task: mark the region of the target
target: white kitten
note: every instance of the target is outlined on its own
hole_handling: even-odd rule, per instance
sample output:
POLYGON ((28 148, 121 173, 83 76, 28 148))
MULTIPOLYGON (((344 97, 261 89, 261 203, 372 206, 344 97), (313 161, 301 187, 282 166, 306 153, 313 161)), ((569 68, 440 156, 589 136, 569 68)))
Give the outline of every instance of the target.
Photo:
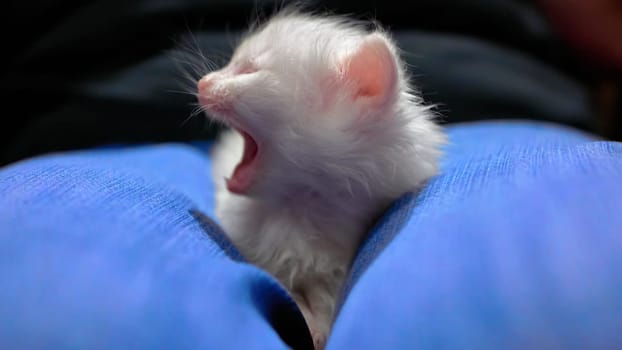
POLYGON ((271 273, 290 291, 304 315, 318 349, 324 347, 333 320, 336 301, 358 247, 373 222, 391 202, 406 192, 416 190, 438 171, 439 149, 446 139, 442 129, 433 122, 431 114, 409 86, 395 46, 386 33, 381 31, 367 32, 361 25, 342 18, 311 16, 290 11, 278 14, 243 40, 226 67, 203 76, 198 83, 199 103, 212 119, 222 122, 235 130, 224 134, 213 150, 214 179, 217 183, 217 215, 225 231, 246 259, 271 273))

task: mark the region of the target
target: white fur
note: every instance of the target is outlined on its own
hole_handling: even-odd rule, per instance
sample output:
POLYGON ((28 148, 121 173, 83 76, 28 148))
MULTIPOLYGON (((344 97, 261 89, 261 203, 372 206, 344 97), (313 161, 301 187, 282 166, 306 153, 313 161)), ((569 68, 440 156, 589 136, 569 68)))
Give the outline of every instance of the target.
MULTIPOLYGON (((228 192, 223 179, 230 176, 243 151, 243 139, 234 131, 224 133, 213 151, 214 178, 217 183, 217 216, 226 233, 249 261, 271 273, 290 291, 303 312, 318 348, 324 347, 334 317, 335 303, 354 256, 370 225, 392 201, 406 192, 417 190, 438 171, 439 149, 446 139, 442 129, 433 122, 432 114, 410 87, 396 48, 386 32, 369 33, 358 24, 342 18, 311 16, 285 11, 249 34, 238 47, 228 66, 252 64, 256 69, 255 73, 230 76, 221 71, 210 73, 215 79, 214 88, 247 126, 247 131, 260 141, 264 159, 251 194, 242 196, 228 192), (387 104, 377 108, 361 99, 352 99, 352 90, 322 84, 340 74, 338 67, 371 34, 385 41, 395 58, 398 80, 396 89, 387 104)), ((213 119, 224 120, 215 113, 210 113, 210 106, 204 106, 213 119)))

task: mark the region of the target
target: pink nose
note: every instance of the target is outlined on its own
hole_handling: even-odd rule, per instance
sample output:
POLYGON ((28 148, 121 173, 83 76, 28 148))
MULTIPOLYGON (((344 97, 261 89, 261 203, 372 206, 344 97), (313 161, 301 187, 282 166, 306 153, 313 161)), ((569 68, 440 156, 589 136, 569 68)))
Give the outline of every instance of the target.
POLYGON ((205 76, 198 81, 197 85, 197 89, 199 94, 204 94, 208 92, 211 88, 213 84, 213 79, 210 78, 212 77, 205 76))
POLYGON ((212 111, 225 111, 224 107, 225 101, 221 95, 216 91, 214 89, 214 85, 215 77, 211 75, 206 75, 197 82, 198 101, 201 106, 208 109, 212 111))

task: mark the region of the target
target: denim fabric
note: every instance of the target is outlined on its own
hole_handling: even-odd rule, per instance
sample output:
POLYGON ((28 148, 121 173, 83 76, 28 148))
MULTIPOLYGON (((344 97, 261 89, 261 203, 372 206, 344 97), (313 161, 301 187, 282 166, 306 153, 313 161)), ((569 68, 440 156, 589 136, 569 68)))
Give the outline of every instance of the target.
POLYGON ((351 288, 333 331, 328 349, 530 349, 534 348, 587 349, 618 348, 622 342, 622 229, 622 144, 591 140, 588 135, 540 124, 482 123, 457 126, 451 129, 452 144, 447 148, 443 174, 433 179, 419 195, 408 194, 394 205, 371 233, 361 250, 353 268, 351 288))
MULTIPOLYGON (((450 138, 442 172, 419 193, 407 194, 396 202, 370 232, 355 261, 328 349, 479 348, 603 348, 622 343, 619 327, 622 319, 622 144, 595 140, 589 135, 550 124, 507 122, 457 124, 449 128, 450 138)), ((214 222, 209 160, 204 152, 188 145, 166 144, 55 154, 20 162, 0 170, 0 348, 140 348, 269 349, 309 347, 309 336, 303 320, 284 290, 265 273, 245 263, 214 222)))
POLYGON ((234 261, 226 255, 237 257, 237 252, 219 237, 219 229, 210 223, 205 213, 214 212, 208 159, 192 147, 171 144, 123 149, 114 149, 53 155, 16 164, 0 172, 0 311, 0 349, 115 349, 119 348, 206 349, 287 349, 279 334, 295 348, 310 347, 310 339, 301 316, 284 290, 266 274, 251 266, 234 261))

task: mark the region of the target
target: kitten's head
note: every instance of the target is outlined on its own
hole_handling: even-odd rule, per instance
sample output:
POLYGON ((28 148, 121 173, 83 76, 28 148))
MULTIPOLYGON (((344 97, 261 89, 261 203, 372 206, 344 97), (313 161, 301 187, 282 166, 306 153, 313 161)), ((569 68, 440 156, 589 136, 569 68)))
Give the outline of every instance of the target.
POLYGON ((247 36, 237 48, 228 65, 201 78, 198 84, 199 101, 210 117, 236 129, 245 137, 245 147, 243 157, 228 181, 229 190, 238 194, 255 195, 285 190, 309 190, 352 191, 360 182, 366 188, 379 174, 368 174, 371 170, 378 172, 400 160, 390 158, 405 142, 404 129, 408 123, 405 118, 404 107, 415 103, 403 76, 401 62, 397 56, 395 46, 385 33, 380 31, 368 32, 362 26, 338 18, 316 17, 290 13, 278 15, 247 36))

